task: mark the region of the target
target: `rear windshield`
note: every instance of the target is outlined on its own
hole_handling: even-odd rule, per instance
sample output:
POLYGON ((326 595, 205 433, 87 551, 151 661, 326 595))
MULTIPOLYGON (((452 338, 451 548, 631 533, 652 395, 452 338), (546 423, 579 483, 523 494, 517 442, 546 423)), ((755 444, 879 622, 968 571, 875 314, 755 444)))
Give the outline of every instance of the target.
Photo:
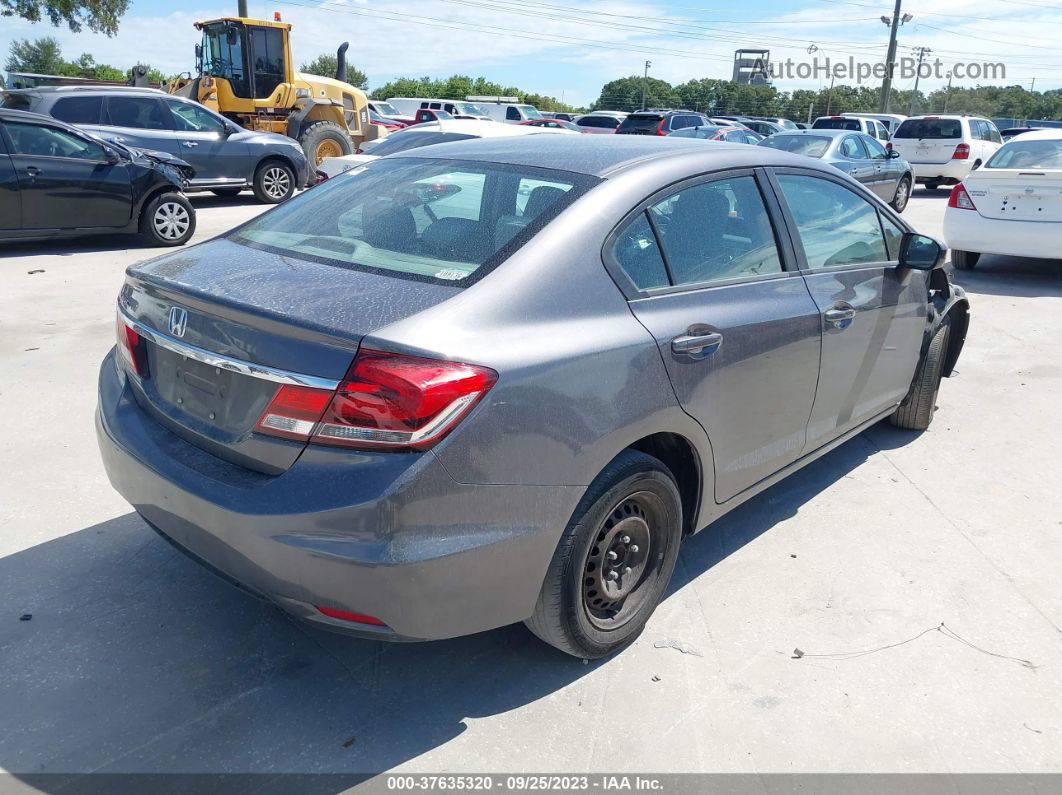
POLYGON ((828 149, 833 139, 825 136, 799 135, 776 134, 761 141, 758 145, 818 158, 823 156, 828 149))
POLYGON ((1014 169, 1062 169, 1062 140, 1032 140, 1028 141, 1013 141, 1004 145, 986 163, 985 168, 1014 169))
POLYGON ((824 129, 845 130, 858 131, 862 130, 860 121, 856 119, 848 119, 842 118, 834 119, 817 119, 813 124, 812 129, 824 129))
POLYGON ((608 116, 584 116, 578 120, 577 125, 586 127, 615 128, 620 126, 620 120, 614 117, 608 116))
POLYGON ((548 169, 483 162, 404 158, 374 161, 323 183, 229 233, 228 238, 243 245, 327 264, 459 286, 467 285, 513 253, 574 199, 598 181, 592 177, 548 169))
POLYGON ((660 124, 663 118, 661 115, 629 115, 618 125, 618 129, 622 131, 635 130, 655 130, 660 124))
POLYGON ((956 139, 962 137, 961 121, 957 119, 911 119, 903 121, 892 136, 897 139, 956 139))
POLYGON ((362 147, 362 153, 381 157, 424 146, 434 144, 458 141, 478 137, 473 135, 460 133, 439 131, 429 132, 417 130, 400 131, 374 142, 365 143, 362 147))
POLYGON ((0 99, 0 107, 17 110, 28 110, 31 106, 31 101, 28 95, 12 94, 8 93, 3 95, 0 99))

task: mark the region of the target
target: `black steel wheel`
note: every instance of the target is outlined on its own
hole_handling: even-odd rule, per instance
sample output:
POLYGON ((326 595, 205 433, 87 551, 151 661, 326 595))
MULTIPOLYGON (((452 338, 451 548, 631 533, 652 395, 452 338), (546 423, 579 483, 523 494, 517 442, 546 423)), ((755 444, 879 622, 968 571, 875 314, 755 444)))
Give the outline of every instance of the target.
POLYGON ((629 449, 611 462, 591 485, 562 536, 542 586, 534 614, 524 623, 541 639, 574 656, 590 659, 605 656, 635 640, 661 599, 675 567, 682 534, 682 502, 671 472, 657 458, 629 449))

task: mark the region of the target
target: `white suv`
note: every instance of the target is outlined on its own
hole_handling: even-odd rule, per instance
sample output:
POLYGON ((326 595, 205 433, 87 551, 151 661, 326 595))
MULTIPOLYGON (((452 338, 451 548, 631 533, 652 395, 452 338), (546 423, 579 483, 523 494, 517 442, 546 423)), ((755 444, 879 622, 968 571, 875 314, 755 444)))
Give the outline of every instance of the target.
POLYGON ((839 115, 818 117, 812 124, 812 129, 849 130, 863 133, 880 141, 888 148, 887 144, 891 140, 887 127, 879 120, 869 116, 839 115))
POLYGON ((992 121, 982 118, 960 115, 913 116, 902 123, 893 135, 893 146, 913 167, 916 181, 935 191, 941 184, 956 184, 989 159, 1002 144, 1000 133, 992 121))

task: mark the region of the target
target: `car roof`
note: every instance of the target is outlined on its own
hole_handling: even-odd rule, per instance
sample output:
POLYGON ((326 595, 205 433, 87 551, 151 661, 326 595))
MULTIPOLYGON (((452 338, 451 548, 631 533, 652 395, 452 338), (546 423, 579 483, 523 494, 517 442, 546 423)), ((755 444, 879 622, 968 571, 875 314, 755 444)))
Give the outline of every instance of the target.
POLYGON ((643 136, 584 136, 576 134, 568 137, 537 135, 518 142, 504 138, 468 140, 428 146, 396 154, 394 157, 432 158, 502 163, 511 165, 549 168, 599 177, 609 176, 656 161, 687 158, 692 154, 700 155, 701 163, 696 166, 699 171, 728 167, 737 168, 770 165, 807 165, 813 161, 807 157, 746 144, 711 142, 694 138, 643 136))
POLYGON ((67 126, 62 122, 57 120, 53 117, 44 114, 5 108, 0 108, 0 118, 11 121, 40 122, 46 122, 54 125, 67 126))
POLYGON ((472 119, 444 119, 410 126, 398 132, 400 133, 433 132, 446 132, 466 134, 482 138, 495 137, 507 137, 542 133, 551 134, 564 133, 579 134, 569 130, 542 128, 533 128, 528 126, 504 123, 490 120, 472 119))
POLYGON ((1041 128, 1037 129, 1033 129, 1028 132, 1022 133, 1011 138, 1008 144, 1014 141, 1020 141, 1022 142, 1036 140, 1062 140, 1062 128, 1041 128))
POLYGON ((857 130, 820 128, 821 129, 786 129, 774 134, 777 136, 784 136, 782 135, 797 136, 827 137, 838 138, 844 136, 856 134, 864 134, 857 130))

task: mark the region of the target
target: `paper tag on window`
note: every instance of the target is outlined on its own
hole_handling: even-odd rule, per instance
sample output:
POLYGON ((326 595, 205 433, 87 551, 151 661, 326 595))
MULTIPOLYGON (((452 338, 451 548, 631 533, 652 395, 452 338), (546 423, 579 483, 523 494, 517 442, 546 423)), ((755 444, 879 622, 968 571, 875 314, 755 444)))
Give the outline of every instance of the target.
POLYGON ((439 271, 435 274, 435 278, 446 280, 459 280, 465 277, 465 272, 457 269, 444 269, 439 271))

